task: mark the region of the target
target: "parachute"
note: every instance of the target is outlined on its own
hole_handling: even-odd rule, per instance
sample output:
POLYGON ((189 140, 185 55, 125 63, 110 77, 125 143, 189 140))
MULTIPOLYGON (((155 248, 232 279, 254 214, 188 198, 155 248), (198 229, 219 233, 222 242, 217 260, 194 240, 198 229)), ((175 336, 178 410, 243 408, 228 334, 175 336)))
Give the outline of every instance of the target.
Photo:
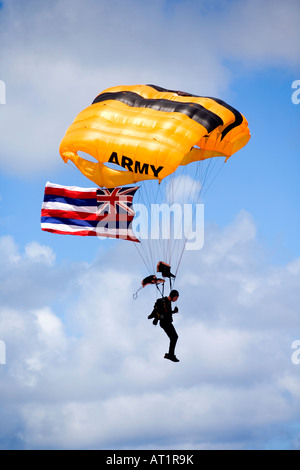
POLYGON ((142 180, 156 179, 161 180, 175 171, 178 166, 216 156, 224 156, 228 158, 246 144, 250 137, 247 121, 239 112, 219 99, 197 96, 182 92, 171 91, 152 85, 111 87, 98 95, 91 105, 80 113, 67 131, 60 145, 60 155, 66 163, 70 159, 85 176, 101 187, 111 188, 121 185, 132 184, 142 180), (84 152, 95 158, 96 162, 85 159, 78 155, 78 151, 84 152), (121 169, 109 168, 108 163, 118 165, 121 169))
MULTIPOLYGON (((212 161, 217 161, 217 157, 225 157, 225 161, 248 143, 250 136, 247 120, 241 113, 225 102, 216 98, 199 96, 184 92, 165 89, 154 85, 133 85, 108 88, 98 95, 90 106, 80 112, 68 129, 60 144, 59 152, 64 162, 72 161, 82 174, 102 188, 113 188, 140 183, 139 200, 152 206, 158 203, 174 203, 192 200, 193 205, 201 195, 212 174, 212 161), (206 164, 206 169, 201 168, 206 164)), ((155 246, 149 244, 148 253, 141 251, 141 256, 151 276, 160 258, 163 264, 174 266, 173 257, 178 237, 177 229, 167 230, 165 238, 156 233, 150 237, 155 242, 155 246), (165 248, 159 249, 162 239, 166 239, 165 248), (173 245, 169 240, 173 237, 173 245)), ((187 233, 182 247, 177 251, 175 278, 185 247, 187 233)), ((142 224, 141 215, 138 222, 142 224)))

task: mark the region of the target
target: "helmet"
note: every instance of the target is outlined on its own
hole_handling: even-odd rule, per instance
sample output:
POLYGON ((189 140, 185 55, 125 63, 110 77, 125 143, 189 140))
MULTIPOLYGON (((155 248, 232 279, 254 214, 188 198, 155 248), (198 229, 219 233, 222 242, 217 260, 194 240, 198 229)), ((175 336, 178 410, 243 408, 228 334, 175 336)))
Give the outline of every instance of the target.
POLYGON ((172 299, 176 297, 179 297, 179 292, 176 290, 172 290, 170 293, 170 298, 172 299))

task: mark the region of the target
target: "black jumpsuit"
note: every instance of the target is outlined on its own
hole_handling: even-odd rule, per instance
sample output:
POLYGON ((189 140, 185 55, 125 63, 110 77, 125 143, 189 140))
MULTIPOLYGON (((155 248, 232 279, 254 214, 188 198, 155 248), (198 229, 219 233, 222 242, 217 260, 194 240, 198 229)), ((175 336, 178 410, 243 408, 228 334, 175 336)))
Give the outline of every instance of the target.
POLYGON ((172 310, 171 301, 166 297, 163 298, 157 300, 156 304, 158 311, 160 319, 160 326, 165 332, 170 339, 169 352, 170 357, 175 355, 175 349, 178 338, 178 335, 173 325, 172 310))

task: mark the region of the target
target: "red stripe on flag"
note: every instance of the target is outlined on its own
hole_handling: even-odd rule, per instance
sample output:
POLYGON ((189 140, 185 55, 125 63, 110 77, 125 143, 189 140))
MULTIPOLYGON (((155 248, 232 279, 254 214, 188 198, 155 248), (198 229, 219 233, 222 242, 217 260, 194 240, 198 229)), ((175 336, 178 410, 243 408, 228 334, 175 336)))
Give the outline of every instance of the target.
POLYGON ((42 227, 42 230, 45 231, 58 234, 69 235, 88 236, 97 236, 97 235, 96 231, 81 230, 75 231, 77 232, 71 231, 70 232, 61 230, 55 229, 46 228, 42 227))
POLYGON ((45 231, 57 234, 77 236, 98 236, 102 238, 109 238, 122 239, 139 243, 141 242, 134 236, 132 237, 129 235, 123 236, 120 234, 100 234, 102 233, 95 231, 97 230, 89 230, 91 231, 86 230, 70 231, 62 231, 64 230, 46 228, 42 227, 42 230, 45 231))
POLYGON ((71 190, 63 188, 58 188, 45 186, 45 194, 50 195, 60 196, 64 196, 79 199, 97 199, 97 191, 96 189, 91 191, 81 191, 71 190))
POLYGON ((41 209, 41 217, 63 218, 68 219, 83 220, 102 221, 104 220, 108 222, 113 221, 119 222, 120 221, 126 221, 130 222, 133 220, 133 216, 128 216, 128 214, 106 214, 99 216, 95 213, 84 212, 74 211, 68 211, 52 209, 41 209))

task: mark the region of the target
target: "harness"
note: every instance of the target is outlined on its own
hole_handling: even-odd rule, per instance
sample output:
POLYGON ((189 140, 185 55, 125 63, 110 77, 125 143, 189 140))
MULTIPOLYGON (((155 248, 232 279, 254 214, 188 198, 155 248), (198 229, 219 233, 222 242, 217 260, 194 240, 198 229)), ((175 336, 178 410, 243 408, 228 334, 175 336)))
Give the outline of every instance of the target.
POLYGON ((152 314, 147 318, 154 318, 153 323, 156 326, 159 320, 163 320, 170 316, 170 320, 172 321, 172 319, 170 309, 168 305, 168 302, 166 296, 162 298, 157 300, 154 306, 154 308, 152 314))

